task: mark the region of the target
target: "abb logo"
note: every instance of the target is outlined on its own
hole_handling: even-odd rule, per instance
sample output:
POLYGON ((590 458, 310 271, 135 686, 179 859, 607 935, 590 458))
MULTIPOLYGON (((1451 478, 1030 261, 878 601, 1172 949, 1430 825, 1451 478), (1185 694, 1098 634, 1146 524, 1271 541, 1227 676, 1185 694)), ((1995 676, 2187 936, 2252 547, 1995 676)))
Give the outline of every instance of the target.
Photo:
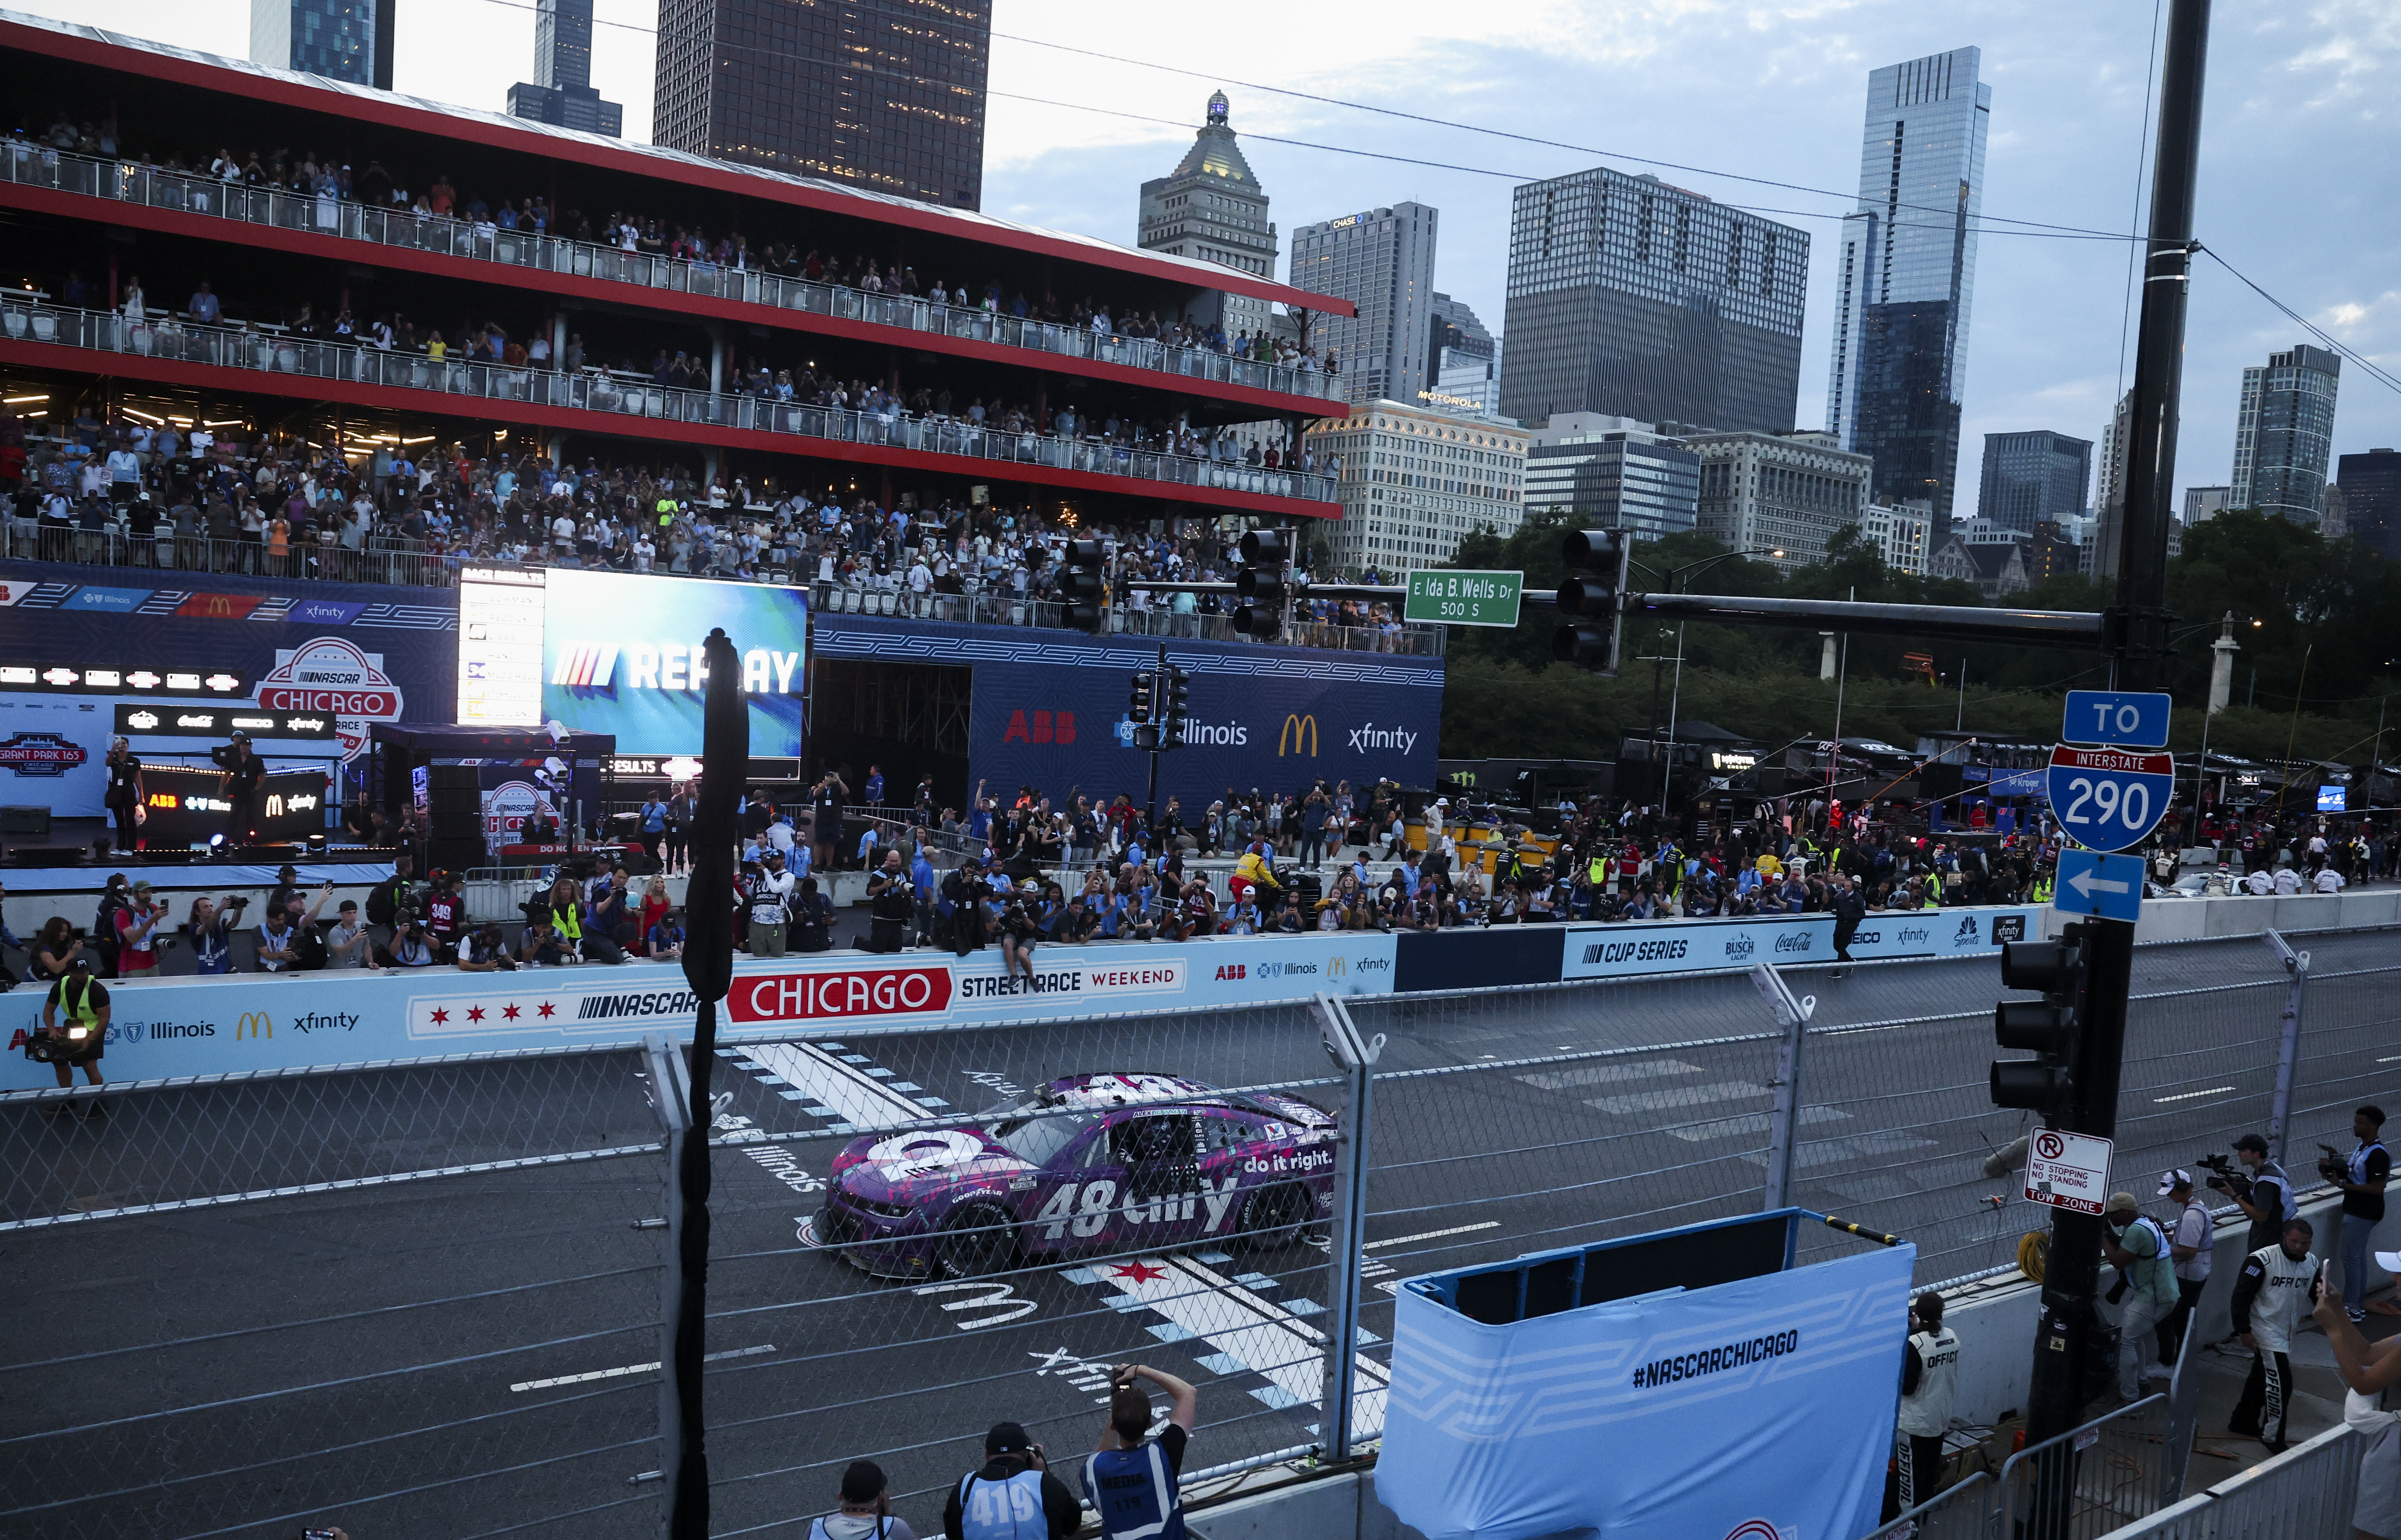
POLYGON ((1003 743, 1026 742, 1036 744, 1054 743, 1063 745, 1074 743, 1076 739, 1075 716, 1073 712, 1039 710, 1029 712, 1021 709, 1012 711, 1003 743))
POLYGON ((1214 976, 1217 980, 1240 980, 1247 977, 1246 965, 1242 963, 1220 964, 1214 976))
POLYGON ((949 1007, 954 982, 947 967, 927 967, 837 971, 738 978, 728 996, 729 1015, 737 1023, 778 1022, 939 1012, 949 1007))

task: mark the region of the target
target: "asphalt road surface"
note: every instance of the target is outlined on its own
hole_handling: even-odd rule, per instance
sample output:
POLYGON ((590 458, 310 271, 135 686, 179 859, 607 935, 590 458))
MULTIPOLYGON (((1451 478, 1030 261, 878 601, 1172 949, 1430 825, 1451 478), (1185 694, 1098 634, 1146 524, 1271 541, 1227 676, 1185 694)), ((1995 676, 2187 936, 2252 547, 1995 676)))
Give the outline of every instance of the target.
MULTIPOLYGON (((0 1531, 51 1536, 285 1535, 336 1522, 356 1538, 655 1533, 660 1290, 665 1174, 638 1055, 617 1054, 479 1075, 416 1070, 258 1092, 125 1098, 103 1124, 5 1114, 7 1218, 586 1149, 637 1153, 5 1233, 0 1265, 20 1325, 0 1373, 0 1531)), ((1311 1444, 1320 1426, 1328 1257, 1307 1241, 1257 1251, 1219 1234, 1046 1262, 977 1279, 873 1279, 808 1240, 831 1156, 852 1136, 996 1105, 1050 1078, 1086 1070, 1161 1070, 1338 1102, 1311 1012, 1276 1009, 946 1032, 870 1031, 741 1046, 718 1060, 707 1405, 715 1534, 803 1535, 852 1457, 876 1457, 912 1524, 938 1534, 942 1493, 975 1464, 992 1421, 1023 1421, 1066 1471, 1099 1432, 1108 1363, 1144 1357, 1202 1387, 1192 1470, 1311 1444)), ((1393 1288, 1404 1276, 1756 1209, 1764 1181, 1777 1046, 1771 1017, 1738 975, 1351 1004, 1363 1032, 1386 1035, 1375 1091, 1358 1423, 1378 1426, 1393 1288)), ((2002 1264, 2040 1217, 1980 1163, 2024 1127, 1985 1097, 1996 973, 1988 962, 1793 970, 1792 986, 1817 1002, 1803 1072, 1794 1202, 1893 1232, 1920 1247, 1924 1281, 2002 1264)), ((2256 939, 2139 951, 2128 1050, 2117 1181, 2148 1200, 2155 1176, 2265 1124, 2285 988, 2269 947, 2256 939)), ((2394 1098, 2401 1067, 2394 974, 2332 975, 2401 964, 2401 936, 2316 937, 2293 1143, 2297 1175, 2360 1100, 2394 1098)), ((1804 1257, 1861 1244, 1813 1230, 1804 1257)))

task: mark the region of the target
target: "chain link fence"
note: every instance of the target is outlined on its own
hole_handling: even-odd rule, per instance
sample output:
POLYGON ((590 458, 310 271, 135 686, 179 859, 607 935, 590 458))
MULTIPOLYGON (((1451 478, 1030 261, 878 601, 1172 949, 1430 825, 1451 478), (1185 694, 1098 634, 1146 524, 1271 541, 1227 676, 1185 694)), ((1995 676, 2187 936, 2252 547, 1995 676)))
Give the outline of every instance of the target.
MULTIPOLYGON (((1201 1414, 1186 1476, 1193 1494, 1325 1448, 1327 1378, 1348 1372, 1350 1438, 1379 1436, 1395 1289, 1403 1277, 1760 1209, 1774 1170, 1789 1168, 1792 1202, 1914 1241, 1925 1283, 2012 1265, 2020 1234, 2045 1226, 1983 1162, 2026 1127, 1986 1095, 1995 979, 1988 967, 1905 964, 1786 975, 1818 999, 1791 1096, 1777 1096, 1788 1035, 1742 975, 1685 976, 1345 1001, 1372 1067, 1329 1057, 1328 1015, 1307 1003, 1090 1017, 1029 995, 1023 1020, 994 1028, 864 1027, 725 1046, 715 1062, 706 1406, 715 1534, 804 1534, 853 1458, 883 1465, 899 1513, 925 1534, 995 1422, 1022 1423, 1069 1478, 1102 1426, 1111 1364, 1146 1360, 1199 1386, 1201 1414), (1337 1167, 1365 1137, 1364 1195, 1337 1211, 1337 1167), (1355 1267, 1336 1267, 1335 1233, 1360 1237, 1355 1267)), ((0 1531, 54 1535, 287 1535, 309 1523, 430 1536, 653 1534, 658 1527, 667 1146, 643 1049, 613 1046, 0 1096, 0 1275, 39 1325, 0 1366, 0 1531)), ((2286 978, 2265 946, 2249 940, 2143 952, 2121 1091, 2119 1159, 2129 1185, 2271 1124, 2286 978)), ((2288 1120, 2297 1156, 2396 1077, 2390 970, 2350 936, 2308 983, 2288 1120)), ((1802 1260, 1841 1242, 1807 1229, 1802 1260)))

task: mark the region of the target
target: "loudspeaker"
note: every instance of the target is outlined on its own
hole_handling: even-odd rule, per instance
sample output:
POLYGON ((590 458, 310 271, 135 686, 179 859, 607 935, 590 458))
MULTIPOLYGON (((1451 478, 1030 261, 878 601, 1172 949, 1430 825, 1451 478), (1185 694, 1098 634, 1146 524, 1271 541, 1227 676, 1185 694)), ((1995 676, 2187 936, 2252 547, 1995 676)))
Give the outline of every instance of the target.
POLYGON ((441 792, 447 790, 464 790, 472 792, 480 790, 480 767, 469 765, 436 765, 427 766, 429 789, 438 798, 441 792))

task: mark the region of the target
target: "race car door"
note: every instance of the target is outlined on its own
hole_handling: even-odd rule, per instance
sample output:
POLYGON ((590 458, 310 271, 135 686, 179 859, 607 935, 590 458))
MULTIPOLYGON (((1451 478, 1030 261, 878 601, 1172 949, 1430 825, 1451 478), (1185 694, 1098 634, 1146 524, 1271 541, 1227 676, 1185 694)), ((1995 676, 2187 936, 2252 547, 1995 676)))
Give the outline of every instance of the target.
POLYGON ((1162 1243, 1183 1238, 1195 1229, 1200 1181, 1194 1113, 1180 1110, 1122 1115, 1110 1128, 1110 1137, 1125 1172, 1124 1222, 1127 1240, 1140 1243, 1162 1243))
POLYGON ((1225 1236, 1232 1233, 1237 1220, 1237 1192, 1242 1183, 1244 1165, 1260 1135, 1262 1119, 1255 1114, 1228 1109, 1208 1109, 1200 1113, 1201 1126, 1199 1211, 1195 1226, 1201 1236, 1225 1236))

